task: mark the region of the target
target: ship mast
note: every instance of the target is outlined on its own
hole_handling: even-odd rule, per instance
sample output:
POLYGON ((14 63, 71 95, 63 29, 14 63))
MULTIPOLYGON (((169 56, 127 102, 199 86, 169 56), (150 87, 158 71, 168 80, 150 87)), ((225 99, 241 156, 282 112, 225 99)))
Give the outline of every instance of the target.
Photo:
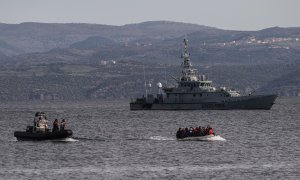
POLYGON ((183 42, 184 42, 184 52, 182 54, 183 63, 182 64, 185 70, 186 69, 190 69, 192 65, 191 66, 190 57, 189 58, 190 54, 188 51, 188 40, 185 38, 183 42))
POLYGON ((182 81, 197 81, 198 79, 196 75, 196 69, 192 69, 192 65, 190 61, 190 54, 188 50, 188 40, 185 38, 183 42, 184 42, 184 50, 181 57, 183 61, 182 62, 181 66, 183 67, 182 71, 182 75, 180 79, 182 81))

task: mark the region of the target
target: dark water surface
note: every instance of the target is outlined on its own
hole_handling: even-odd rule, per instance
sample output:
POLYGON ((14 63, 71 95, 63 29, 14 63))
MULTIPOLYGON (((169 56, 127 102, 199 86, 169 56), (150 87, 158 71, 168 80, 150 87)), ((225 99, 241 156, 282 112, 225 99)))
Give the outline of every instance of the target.
POLYGON ((276 103, 271 110, 246 111, 242 110, 226 111, 129 111, 129 102, 80 102, 76 103, 56 102, 40 104, 39 102, 23 103, 0 103, 0 179, 279 179, 300 179, 300 98, 293 99, 277 99, 276 103), (68 119, 68 127, 74 131, 74 139, 70 139, 66 142, 55 142, 51 141, 35 142, 16 141, 13 135, 14 131, 23 129, 32 122, 35 111, 46 111, 49 119, 64 118, 68 119), (214 128, 216 133, 222 136, 227 141, 201 142, 180 142, 175 140, 175 132, 179 127, 204 126, 209 124, 214 128))

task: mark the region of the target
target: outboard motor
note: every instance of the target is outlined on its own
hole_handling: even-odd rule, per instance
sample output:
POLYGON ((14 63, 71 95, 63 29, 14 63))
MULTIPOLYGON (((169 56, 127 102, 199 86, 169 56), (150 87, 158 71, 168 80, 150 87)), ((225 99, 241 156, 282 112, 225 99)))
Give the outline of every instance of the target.
POLYGON ((26 131, 27 132, 33 132, 33 126, 27 126, 26 131))

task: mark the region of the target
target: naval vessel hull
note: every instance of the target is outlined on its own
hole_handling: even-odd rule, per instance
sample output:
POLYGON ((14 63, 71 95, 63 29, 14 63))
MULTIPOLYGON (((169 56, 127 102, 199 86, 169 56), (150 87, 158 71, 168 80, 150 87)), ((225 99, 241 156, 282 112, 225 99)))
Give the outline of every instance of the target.
POLYGON ((159 102, 147 103, 147 101, 143 102, 131 102, 130 105, 130 110, 224 110, 243 109, 252 110, 258 109, 267 110, 271 109, 272 105, 273 105, 277 95, 259 95, 255 96, 250 96, 232 97, 229 99, 222 102, 209 102, 187 103, 169 103, 159 102))

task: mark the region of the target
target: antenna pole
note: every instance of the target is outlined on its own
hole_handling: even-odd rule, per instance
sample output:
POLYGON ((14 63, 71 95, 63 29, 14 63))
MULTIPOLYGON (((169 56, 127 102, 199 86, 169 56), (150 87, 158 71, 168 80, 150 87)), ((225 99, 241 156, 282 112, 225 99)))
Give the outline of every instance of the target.
POLYGON ((164 71, 165 79, 165 87, 167 87, 167 83, 166 72, 166 63, 165 65, 164 71))
POLYGON ((147 93, 148 95, 146 82, 145 73, 145 66, 143 65, 144 79, 145 94, 147 99, 147 93))

